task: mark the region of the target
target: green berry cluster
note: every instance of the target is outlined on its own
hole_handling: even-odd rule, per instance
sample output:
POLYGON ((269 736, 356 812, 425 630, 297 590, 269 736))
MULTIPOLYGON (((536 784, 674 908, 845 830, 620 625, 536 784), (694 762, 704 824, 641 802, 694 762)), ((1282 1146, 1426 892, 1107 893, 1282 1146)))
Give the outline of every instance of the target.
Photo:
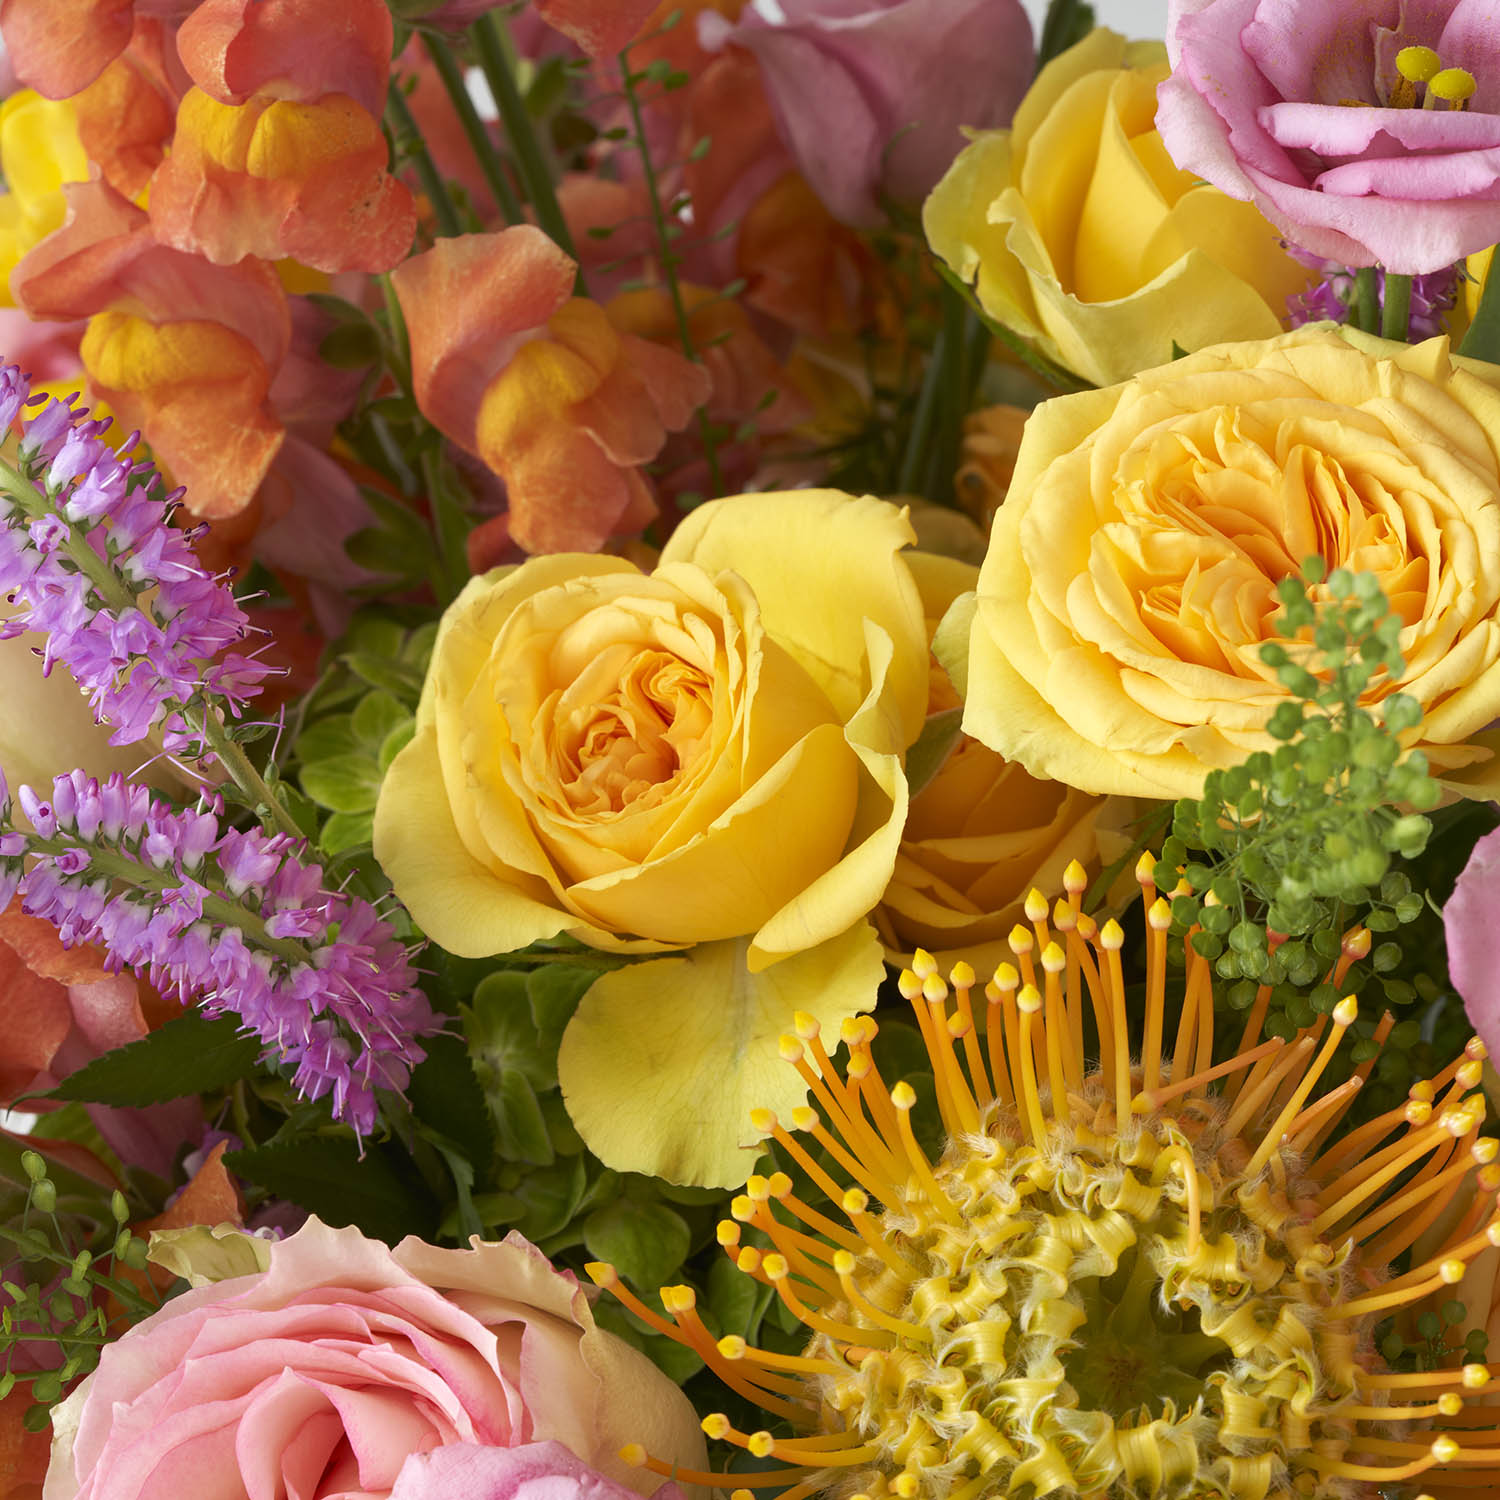
POLYGON ((46 1429, 52 1408, 74 1381, 95 1369, 102 1347, 120 1332, 111 1334, 104 1304, 111 1297, 132 1322, 154 1311, 161 1303, 116 1273, 122 1265, 141 1272, 147 1265, 147 1242, 126 1228, 130 1213, 124 1194, 115 1189, 109 1201, 110 1222, 98 1226, 95 1249, 77 1244, 80 1226, 73 1217, 59 1215, 58 1190, 42 1155, 29 1149, 19 1155, 26 1180, 26 1201, 19 1227, 0 1223, 0 1238, 11 1248, 0 1287, 5 1302, 0 1308, 0 1401, 27 1382, 32 1403, 22 1418, 26 1429, 35 1433, 46 1429), (20 1345, 56 1344, 60 1358, 54 1367, 38 1371, 13 1368, 20 1345), (50 1232, 33 1221, 39 1218, 50 1224, 50 1232))
POLYGON ((1201 798, 1178 801, 1162 852, 1158 886, 1190 888, 1172 898, 1174 930, 1190 937, 1196 952, 1213 962, 1232 1008, 1248 1008, 1262 984, 1273 989, 1266 1031, 1287 1037, 1333 1007, 1341 996, 1323 978, 1339 957, 1345 932, 1359 925, 1375 936, 1366 960, 1394 1006, 1416 999, 1418 986, 1393 974, 1402 963, 1402 945, 1379 937, 1417 919, 1425 909, 1424 894, 1391 861, 1421 856, 1432 828, 1426 813, 1441 795, 1421 751, 1402 745, 1421 722, 1421 707, 1405 693, 1387 693, 1376 715, 1360 701, 1373 683, 1397 681, 1405 666, 1397 644, 1401 627, 1373 575, 1326 569, 1321 557, 1306 561, 1302 576, 1280 581, 1281 638, 1261 647, 1262 659, 1289 695, 1266 724, 1278 748, 1251 754, 1241 765, 1209 773, 1201 798))

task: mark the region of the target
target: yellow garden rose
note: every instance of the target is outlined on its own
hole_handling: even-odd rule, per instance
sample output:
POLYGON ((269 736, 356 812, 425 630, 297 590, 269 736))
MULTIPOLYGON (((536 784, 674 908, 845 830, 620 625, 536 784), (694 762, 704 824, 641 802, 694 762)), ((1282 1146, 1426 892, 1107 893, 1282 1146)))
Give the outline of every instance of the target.
MULTIPOLYGON (((983 974, 1014 956, 1004 940, 1024 915, 1025 896, 1033 888, 1062 889, 1064 871, 1075 858, 1094 876, 1101 866, 1101 839, 1108 845, 1107 859, 1123 852, 1127 842, 1104 813, 1120 818, 1126 810, 1057 781, 1041 780, 962 733, 929 781, 914 792, 893 873, 875 920, 890 959, 905 966, 918 946, 933 952, 942 973, 962 959, 983 974)), ((975 589, 979 570, 955 559, 916 552, 908 560, 921 591, 930 631, 957 597, 975 589)), ((943 668, 934 661, 929 690, 929 722, 960 709, 961 698, 943 668)))
POLYGON ((1206 772, 1275 745, 1264 725, 1287 695, 1259 651, 1275 635, 1276 581, 1296 573, 1309 555, 1374 574, 1402 623, 1399 645, 1407 665, 1398 683, 1377 676, 1365 695, 1371 704, 1398 690, 1418 700, 1426 719, 1405 738, 1422 746, 1438 775, 1493 796, 1500 787, 1500 768, 1487 727, 1500 716, 1500 369, 1451 356, 1445 337, 1411 347, 1320 324, 1267 340, 1210 348, 1109 389, 1056 398, 1038 408, 1026 428, 1009 497, 997 516, 975 599, 960 600, 944 626, 946 640, 969 617, 965 730, 1007 758, 1084 790, 1175 797, 1199 794, 1206 772))
POLYGON ((638 954, 690 948, 688 956, 622 968, 595 983, 569 1027, 560 1058, 561 1084, 583 1138, 608 1164, 694 1181, 741 1182, 747 1168, 737 1147, 745 1112, 784 1071, 775 1044, 799 1007, 833 1023, 872 1004, 880 972, 880 945, 867 919, 889 879, 907 803, 901 757, 922 726, 927 694, 927 648, 920 597, 900 550, 913 538, 903 512, 880 501, 810 491, 740 497, 698 507, 676 531, 649 575, 619 557, 551 555, 474 579, 444 617, 418 714, 416 736, 389 769, 375 814, 375 853, 415 920, 448 951, 465 956, 491 955, 564 934, 606 951, 638 954), (710 1091, 721 1104, 706 1123, 700 1102, 710 1091))
POLYGON ((1252 204, 1236 201, 1172 164, 1155 129, 1156 89, 1169 70, 1161 43, 1130 43, 1110 30, 1098 29, 1042 69, 1007 130, 977 132, 925 203, 923 223, 931 247, 976 293, 987 314, 1032 342, 1039 352, 1095 384, 1108 384, 1171 358, 1173 342, 1190 351, 1225 340, 1269 337, 1282 329, 1287 297, 1305 288, 1309 273, 1281 249, 1277 233, 1252 204))

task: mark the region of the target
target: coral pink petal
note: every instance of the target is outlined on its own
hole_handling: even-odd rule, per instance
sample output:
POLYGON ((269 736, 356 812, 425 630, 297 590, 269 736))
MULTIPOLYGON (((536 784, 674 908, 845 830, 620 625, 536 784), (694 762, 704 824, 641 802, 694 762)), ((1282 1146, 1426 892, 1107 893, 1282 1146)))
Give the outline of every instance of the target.
POLYGON ((536 0, 536 10, 548 24, 565 35, 591 57, 611 55, 620 51, 633 41, 656 6, 658 0, 536 0))
POLYGON ((4 0, 0 5, 0 32, 11 65, 19 81, 52 99, 63 99, 84 89, 124 50, 131 36, 133 0, 4 0))
POLYGON ((440 240, 433 248, 402 263, 391 275, 410 335, 416 396, 423 413, 456 442, 473 450, 480 402, 489 383, 508 362, 519 344, 537 332, 571 295, 576 264, 543 232, 524 224, 492 234, 474 234, 440 240))
POLYGON ((376 117, 383 112, 393 39, 392 20, 384 0, 202 0, 178 32, 178 52, 197 86, 224 103, 240 104, 256 93, 271 93, 280 98, 310 103, 330 93, 348 94, 376 117))
MULTIPOLYGON (((621 340, 625 361, 644 383, 662 427, 675 431, 684 428, 696 410, 708 400, 712 390, 712 378, 705 366, 688 360, 675 350, 627 333, 621 340)), ((654 451, 638 462, 643 462, 655 456, 654 451)))
POLYGON ((46 1076, 56 1053, 70 1032, 72 1022, 67 993, 63 986, 32 971, 17 952, 7 944, 0 941, 0 1104, 9 1104, 20 1093, 51 1086, 52 1080, 46 1076))
POLYGON ((10 289, 17 303, 34 319, 59 320, 87 318, 127 295, 118 277, 152 243, 147 215, 101 180, 63 186, 69 214, 62 227, 42 241, 20 261, 11 274, 10 289))

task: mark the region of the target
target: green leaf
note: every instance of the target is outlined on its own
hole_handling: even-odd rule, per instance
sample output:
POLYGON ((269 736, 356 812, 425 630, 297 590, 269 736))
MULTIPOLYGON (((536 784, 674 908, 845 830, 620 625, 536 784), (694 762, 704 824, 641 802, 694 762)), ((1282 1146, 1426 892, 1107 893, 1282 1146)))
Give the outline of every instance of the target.
POLYGON ((530 973, 526 982, 526 991, 536 1031, 557 1038, 571 1019, 583 995, 598 976, 598 969, 576 968, 561 964, 549 964, 530 973))
POLYGON ((707 1277, 708 1306, 719 1326, 721 1335, 738 1335, 749 1341, 753 1341, 767 1306, 776 1294, 772 1287, 763 1285, 739 1269, 724 1255, 714 1258, 707 1277))
POLYGON ((304 764, 324 761, 353 753, 358 749, 358 740, 353 727, 353 716, 349 714, 334 714, 321 719, 311 725, 299 735, 295 747, 296 757, 304 764))
MULTIPOLYGON (((492 1079, 508 1068, 521 1072, 534 1088, 553 1090, 557 1085, 557 1031, 548 1039, 538 1027, 531 1001, 533 977, 511 971, 492 972, 475 988, 470 1005, 461 1006, 465 1031, 481 1086, 492 1087, 492 1079)), ((543 984, 535 992, 550 996, 553 987, 543 984)))
POLYGON ((516 1196, 525 1210, 514 1223, 520 1232, 535 1243, 559 1234, 568 1227, 582 1204, 587 1187, 587 1165, 581 1155, 530 1172, 516 1190, 516 1196))
POLYGON ((920 735, 907 752, 906 775, 910 796, 914 798, 926 787, 937 773, 960 738, 963 710, 961 706, 928 715, 920 735))
POLYGON ((591 1213, 583 1226, 585 1247, 593 1257, 613 1264, 625 1280, 638 1288, 655 1288, 669 1281, 685 1260, 692 1240, 688 1226, 679 1214, 659 1201, 641 1201, 623 1196, 591 1213))
POLYGON ((1462 355, 1500 365, 1500 252, 1489 267, 1474 318, 1457 351, 1462 355))
POLYGON ((333 813, 322 826, 318 838, 318 848, 327 855, 338 855, 356 847, 371 843, 373 830, 373 816, 370 811, 355 813, 333 813))
POLYGON ((412 1071, 407 1093, 415 1117, 461 1147, 482 1175, 487 1171, 495 1145, 489 1110, 462 1037, 449 1033, 442 1033, 423 1040, 428 1057, 412 1071))
POLYGON ((412 715, 406 707, 388 694, 377 692, 367 695, 356 708, 352 716, 352 727, 360 742, 372 753, 377 752, 391 731, 411 720, 412 715))
POLYGON ((355 753, 331 758, 304 765, 299 778, 305 792, 318 804, 335 812, 348 813, 372 812, 379 791, 380 775, 377 765, 367 754, 355 753))
POLYGON ((416 725, 414 718, 408 717, 401 723, 392 728, 380 745, 377 760, 382 775, 387 771, 396 757, 414 737, 416 725))
POLYGON ((384 656, 372 652, 356 651, 348 654, 344 659, 351 670, 366 683, 390 693, 402 701, 415 706, 422 684, 422 673, 396 660, 394 655, 384 656))
POLYGON ((436 1227, 437 1205, 405 1154, 390 1145, 367 1143, 363 1159, 353 1139, 322 1137, 285 1142, 226 1154, 223 1162, 231 1171, 302 1207, 335 1227, 353 1224, 367 1234, 393 1245, 409 1233, 430 1238, 436 1227))
POLYGON ((228 1015, 210 1019, 193 1012, 165 1023, 140 1041, 110 1050, 68 1077, 50 1097, 129 1107, 141 1107, 221 1088, 254 1072, 263 1050, 257 1038, 241 1034, 239 1018, 228 1015))
POLYGON ((498 1154, 505 1160, 551 1165, 556 1156, 533 1086, 524 1073, 513 1067, 504 1067, 488 1083, 486 1093, 495 1127, 498 1154))

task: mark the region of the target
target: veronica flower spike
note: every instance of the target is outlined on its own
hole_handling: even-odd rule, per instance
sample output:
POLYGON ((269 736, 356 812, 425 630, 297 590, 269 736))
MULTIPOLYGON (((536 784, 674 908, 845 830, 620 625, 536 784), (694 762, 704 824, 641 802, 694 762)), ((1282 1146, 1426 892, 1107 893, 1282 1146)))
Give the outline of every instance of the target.
MULTIPOLYGON (((1498 1369, 1468 1344, 1407 1347, 1391 1333, 1411 1311, 1456 1297, 1471 1262, 1500 1244, 1498 1142, 1481 1134, 1483 1047, 1476 1038, 1450 1068, 1413 1086, 1407 1102, 1351 1130, 1340 1123, 1376 1061, 1372 1056, 1326 1080, 1359 1010, 1349 995, 1292 1040, 1261 1036, 1271 992, 1261 991, 1236 1049, 1215 1061, 1212 966, 1188 946, 1186 979, 1168 996, 1169 903, 1145 876, 1147 975, 1143 1027, 1128 1022, 1119 925, 1080 910, 1085 873, 1075 862, 1055 907, 1034 890, 977 1015, 974 969, 960 962, 945 981, 926 954, 901 978, 931 1060, 946 1147, 931 1158, 912 1129, 917 1096, 905 1081, 889 1087, 870 1054, 877 1024, 863 1016, 844 1023, 845 1067, 834 1066, 812 1017, 799 1017, 782 1050, 813 1096, 786 1121, 757 1110, 750 1125, 842 1208, 841 1223, 800 1199, 787 1172, 751 1177, 717 1236, 740 1270, 769 1286, 808 1331, 802 1354, 781 1354, 708 1333, 688 1287, 661 1288, 662 1317, 598 1262, 588 1272, 648 1324, 697 1352, 728 1386, 766 1411, 764 1427, 745 1432, 721 1412, 704 1419, 705 1432, 764 1461, 753 1473, 670 1473, 680 1482, 781 1490, 781 1500, 825 1495, 844 1500, 1281 1500, 1498 1493, 1500 1442, 1495 1410, 1476 1400, 1498 1369)), ((1370 936, 1354 930, 1328 978, 1339 989, 1370 936)), ((637 1444, 627 1458, 665 1475, 670 1469, 637 1444)), ((1392 1026, 1388 1014, 1370 1037, 1378 1050, 1392 1026)))
POLYGON ((286 835, 222 828, 216 797, 195 809, 175 811, 117 775, 102 784, 77 771, 55 779, 50 801, 21 786, 17 796, 34 832, 28 836, 9 829, 10 798, 0 774, 0 909, 19 889, 24 912, 54 923, 65 946, 98 943, 111 969, 134 968, 165 993, 212 1015, 233 1012, 265 1045, 269 1055, 291 1069, 293 1086, 307 1099, 329 1096, 332 1114, 366 1136, 376 1126, 377 1088, 401 1091, 425 1054, 418 1039, 438 1029, 403 946, 368 903, 325 889, 322 868, 298 859, 302 844, 286 835))
POLYGON ((204 572, 190 546, 193 535, 169 524, 179 493, 160 495, 160 477, 149 464, 133 463, 103 440, 108 421, 91 420, 69 403, 51 398, 33 417, 21 418, 29 396, 29 378, 13 365, 0 368, 0 434, 16 429, 17 459, 0 459, 0 588, 16 608, 0 628, 0 638, 30 630, 47 633, 46 668, 61 660, 88 696, 98 721, 112 725, 111 744, 133 743, 156 731, 168 751, 233 753, 210 698, 237 714, 269 669, 233 649, 249 634, 249 622, 223 581, 204 572))

